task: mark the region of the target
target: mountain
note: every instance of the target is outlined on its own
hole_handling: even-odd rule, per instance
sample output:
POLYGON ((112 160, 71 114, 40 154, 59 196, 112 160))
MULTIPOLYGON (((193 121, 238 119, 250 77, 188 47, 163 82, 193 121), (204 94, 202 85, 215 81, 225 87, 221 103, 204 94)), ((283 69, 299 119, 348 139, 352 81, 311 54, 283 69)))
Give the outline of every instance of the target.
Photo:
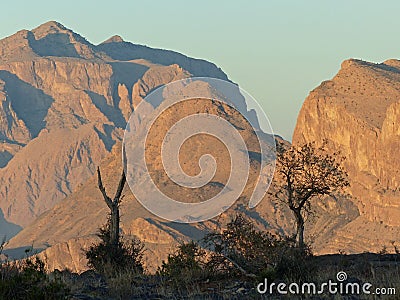
POLYGON ((312 91, 305 101, 298 117, 296 128, 293 137, 293 143, 298 144, 313 141, 320 145, 325 139, 331 152, 340 151, 342 155, 346 157, 345 166, 348 173, 351 186, 349 190, 354 204, 360 215, 342 228, 337 229, 335 238, 330 241, 326 249, 348 249, 354 252, 371 251, 380 251, 384 245, 392 249, 391 242, 398 242, 400 234, 400 210, 399 206, 400 192, 400 154, 400 60, 390 60, 377 64, 354 59, 350 59, 343 62, 337 75, 331 80, 326 81, 312 91))
MULTIPOLYGON (((105 186, 109 193, 113 193, 117 186, 121 171, 121 141, 128 118, 148 94, 163 84, 195 76, 205 76, 228 80, 226 74, 213 64, 203 60, 193 59, 172 51, 151 48, 126 42, 119 36, 114 36, 99 45, 93 45, 84 38, 56 22, 48 22, 31 31, 24 30, 0 41, 0 210, 0 234, 10 237, 21 231, 8 242, 6 253, 16 258, 30 244, 42 251, 40 255, 51 269, 67 268, 79 272, 87 268, 82 249, 87 247, 97 239, 96 233, 107 217, 108 209, 98 188, 94 171, 100 165, 105 186)), ((398 164, 399 134, 399 79, 400 61, 391 60, 379 65, 350 59, 342 64, 342 68, 332 80, 324 82, 307 96, 300 113, 293 138, 294 145, 315 140, 318 144, 327 138, 330 151, 340 150, 347 158, 346 167, 352 183, 348 195, 333 195, 314 205, 316 212, 306 225, 307 240, 313 240, 313 251, 317 254, 341 252, 380 251, 385 244, 388 248, 400 236, 398 216, 399 182, 398 164)), ((123 192, 121 230, 126 238, 138 236, 146 245, 146 266, 153 271, 180 240, 198 239, 208 232, 225 224, 234 213, 241 212, 256 223, 260 229, 289 234, 293 233, 294 221, 289 211, 267 193, 258 206, 251 209, 246 206, 260 169, 259 154, 253 131, 240 114, 229 106, 216 101, 199 101, 192 99, 182 108, 175 108, 168 113, 169 119, 161 119, 153 132, 154 143, 150 148, 154 151, 160 148, 163 135, 176 120, 192 112, 207 112, 228 119, 240 133, 249 148, 250 175, 240 199, 227 211, 218 217, 201 223, 183 224, 163 220, 147 211, 135 198, 127 186, 123 192)), ((211 182, 194 193, 189 189, 177 190, 175 185, 165 176, 160 156, 155 152, 148 157, 155 182, 166 194, 177 196, 181 202, 200 202, 216 194, 225 186, 230 169, 225 147, 211 137, 197 137, 182 148, 192 150, 180 153, 180 161, 188 173, 194 175, 199 169, 199 160, 204 151, 210 151, 220 164, 211 182)), ((219 94, 206 82, 186 85, 196 90, 201 90, 210 99, 219 98, 219 94)), ((239 97, 234 104, 244 110, 252 121, 256 119, 254 112, 248 111, 243 97, 239 97)), ((162 104, 144 103, 148 104, 148 114, 157 115, 162 104)), ((179 97, 191 97, 191 90, 187 89, 179 97)), ((288 142, 276 137, 276 142, 288 146, 288 142)), ((270 189, 272 193, 280 182, 273 182, 270 189)), ((266 140, 269 135, 261 133, 266 140)))
POLYGON ((206 61, 187 57, 176 52, 146 47, 125 42, 121 38, 113 37, 99 45, 93 45, 84 38, 57 22, 51 21, 30 31, 22 30, 0 41, 0 208, 4 215, 4 222, 11 225, 0 229, 0 234, 9 237, 15 234, 15 228, 26 227, 38 216, 52 207, 67 196, 90 177, 101 160, 109 155, 114 144, 121 140, 126 121, 136 105, 151 91, 158 86, 175 80, 192 76, 208 76, 227 80, 227 76, 215 65, 206 61))
MULTIPOLYGON (((144 137, 136 144, 141 145, 144 139, 152 141, 145 150, 149 161, 147 167, 153 175, 152 180, 166 194, 181 202, 191 202, 204 201, 219 193, 231 175, 232 156, 224 144, 211 135, 197 135, 185 142, 179 152, 179 160, 187 173, 194 175, 198 173, 200 157, 206 153, 211 154, 217 163, 217 169, 211 181, 204 186, 197 188, 181 188, 166 176, 159 151, 167 132, 173 124, 187 116, 205 113, 221 117, 228 121, 238 130, 248 149, 244 155, 249 155, 250 161, 249 179, 244 179, 245 187, 239 201, 231 210, 218 218, 228 220, 230 215, 236 211, 241 210, 259 223, 260 228, 266 229, 269 225, 264 221, 268 218, 259 216, 256 211, 251 211, 246 207, 252 193, 261 165, 259 160, 260 148, 256 135, 252 127, 237 110, 224 103, 215 101, 219 96, 208 83, 201 81, 188 82, 183 90, 169 89, 163 93, 166 100, 177 96, 188 99, 182 105, 174 106, 159 115, 164 109, 163 104, 165 100, 158 106, 148 109, 148 114, 158 116, 158 122, 154 123, 148 137, 144 137), (189 97, 192 93, 199 93, 206 95, 208 100, 189 97)), ((86 246, 96 238, 95 234, 106 221, 108 209, 97 186, 97 176, 92 176, 88 181, 84 182, 68 197, 40 216, 11 240, 7 246, 9 248, 23 248, 30 245, 40 249, 50 247, 40 254, 48 266, 54 268, 69 268, 75 271, 81 271, 87 267, 81 251, 76 251, 86 246)), ((122 220, 121 228, 125 237, 136 236, 146 244, 146 266, 151 270, 155 269, 180 240, 198 239, 217 226, 215 220, 191 224, 181 224, 164 220, 147 211, 135 198, 128 187, 125 187, 123 201, 121 206, 122 220)), ((102 176, 108 192, 113 193, 118 183, 121 171, 121 143, 116 143, 112 148, 112 152, 101 164, 102 176)), ((268 221, 277 224, 277 219, 282 215, 272 208, 265 208, 272 202, 267 202, 262 206, 263 215, 269 214, 268 221)), ((149 193, 145 184, 141 183, 144 194, 149 193)), ((139 175, 144 171, 135 167, 134 172, 139 175)), ((140 122, 137 132, 141 130, 145 124, 140 122)), ((270 142, 269 135, 265 134, 265 142, 270 142)), ((146 102, 141 105, 151 104, 146 102)), ((276 230, 280 230, 276 224, 276 230)))
MULTIPOLYGON (((105 222, 108 211, 96 186, 96 179, 93 174, 97 166, 101 165, 104 181, 109 191, 113 189, 120 175, 121 143, 124 128, 130 115, 150 92, 162 85, 180 79, 196 76, 205 76, 227 80, 227 76, 213 64, 206 61, 189 58, 176 52, 135 45, 115 36, 96 46, 57 22, 48 22, 31 31, 24 30, 0 41, 1 116, 0 123, 1 152, 0 187, 0 208, 5 214, 0 233, 10 237, 23 227, 22 231, 9 242, 6 252, 12 256, 31 245, 39 249, 48 248, 41 253, 50 268, 69 268, 78 272, 87 267, 81 249, 92 242, 99 227, 105 222)), ((206 224, 190 225, 175 224, 156 217, 143 208, 126 187, 124 202, 122 206, 122 229, 126 236, 136 235, 146 243, 148 264, 151 269, 159 264, 180 240, 199 237, 211 227, 216 227, 214 220, 206 224)), ((229 106, 211 100, 203 109, 221 116, 228 117, 243 134, 244 139, 250 141, 254 138, 254 133, 229 106)), ((219 192, 226 179, 229 165, 227 164, 216 175, 216 179, 197 194, 204 198, 219 192)), ((203 90, 210 100, 219 97, 208 83, 193 83, 187 92, 203 90)), ((226 154, 222 145, 215 148, 215 139, 206 139, 195 142, 205 144, 206 149, 214 149, 215 154, 226 154)), ((174 111, 173 117, 199 109, 199 103, 193 101, 187 108, 174 111)), ((197 160, 193 160, 194 152, 185 157, 189 171, 197 170, 197 160)), ((268 223, 255 212, 245 211, 265 229, 268 223)), ((264 210, 270 215, 271 225, 281 215, 274 208, 264 210)), ((255 157, 252 161, 252 177, 258 172, 257 149, 253 147, 255 157)), ((247 112, 243 96, 234 101, 236 106, 247 112)), ((187 189, 178 194, 182 200, 189 200, 187 189)), ((160 165, 157 157, 153 157, 156 172, 160 171, 160 165)), ((168 193, 176 193, 172 185, 166 185, 168 193)), ((254 121, 256 117, 253 111, 248 111, 248 117, 254 121)), ((156 105, 150 102, 149 113, 156 109, 156 105)), ((166 128, 162 125, 155 133, 163 132, 166 128)), ((247 205, 242 198, 240 207, 247 205)), ((248 197, 251 186, 245 189, 248 197)), ((158 184, 165 184, 161 176, 158 184)), ((200 156, 202 148, 196 148, 200 156)))

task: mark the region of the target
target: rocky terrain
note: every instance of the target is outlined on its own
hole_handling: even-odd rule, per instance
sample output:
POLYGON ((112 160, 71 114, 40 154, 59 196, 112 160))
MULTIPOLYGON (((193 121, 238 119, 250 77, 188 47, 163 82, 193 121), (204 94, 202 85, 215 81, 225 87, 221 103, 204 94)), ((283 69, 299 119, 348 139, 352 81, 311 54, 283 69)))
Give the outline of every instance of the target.
POLYGON ((399 241, 400 231, 400 171, 399 167, 400 163, 400 60, 389 60, 379 64, 351 59, 343 62, 340 70, 334 78, 324 82, 318 87, 312 91, 305 101, 298 118, 293 138, 293 144, 301 144, 305 142, 316 141, 317 145, 327 140, 330 151, 340 151, 342 155, 346 157, 345 164, 349 177, 351 186, 348 192, 353 196, 352 201, 357 208, 359 216, 343 227, 336 230, 334 238, 330 240, 325 251, 334 251, 338 249, 347 249, 352 252, 373 251, 379 251, 382 246, 399 241))
MULTIPOLYGON (((106 221, 108 210, 97 187, 94 170, 100 164, 106 189, 111 193, 116 189, 121 171, 121 141, 126 121, 145 96, 160 85, 191 76, 206 76, 227 79, 226 75, 212 63, 187 57, 175 52, 151 48, 126 42, 116 35, 99 45, 93 45, 77 34, 55 22, 48 22, 31 31, 24 30, 0 41, 0 140, 0 208, 5 218, 0 218, 0 234, 12 236, 22 229, 7 245, 6 254, 15 255, 30 246, 42 250, 40 255, 51 270, 67 268, 75 272, 83 272, 87 267, 82 250, 95 241, 98 228, 106 221)), ((400 62, 393 60, 378 65, 349 59, 332 80, 323 83, 311 93, 303 105, 293 139, 294 144, 327 139, 330 151, 340 150, 347 157, 346 166, 351 182, 348 194, 325 198, 321 204, 316 205, 316 216, 307 223, 307 239, 312 242, 313 251, 318 254, 324 253, 378 251, 385 245, 390 248, 400 235, 398 212, 399 187, 398 154, 400 139, 400 107, 398 102, 400 90, 400 62)), ((234 212, 240 211, 253 220, 258 228, 289 234, 293 232, 294 224, 290 213, 268 194, 256 208, 248 209, 247 204, 255 176, 259 173, 259 163, 253 158, 250 169, 250 177, 243 195, 231 209, 216 219, 201 223, 183 224, 166 221, 154 216, 138 203, 127 186, 121 208, 122 216, 121 230, 126 238, 137 235, 146 245, 145 265, 151 272, 166 258, 180 240, 198 239, 217 226, 217 222, 226 223, 234 212)), ((221 163, 213 183, 198 192, 196 196, 206 198, 218 192, 226 180, 230 165, 224 159, 224 148, 212 139, 203 137, 192 141, 192 145, 203 145, 181 158, 186 172, 196 174, 198 157, 205 151, 212 151, 221 163)), ((224 105, 210 101, 202 106, 194 100, 185 109, 172 111, 170 120, 163 121, 154 133, 157 141, 152 147, 158 148, 162 134, 170 122, 195 110, 226 116, 240 129, 243 137, 256 155, 258 150, 254 144, 252 131, 236 112, 224 105)), ((182 201, 192 201, 192 195, 186 190, 177 191, 161 172, 162 165, 157 154, 149 157, 158 183, 166 193, 177 194, 182 201)), ((208 90, 211 98, 216 96, 208 86, 199 87, 208 90)), ((271 192, 278 183, 273 182, 271 192)), ((278 143, 288 143, 278 138, 278 143)), ((237 106, 246 106, 241 101, 237 106)))
MULTIPOLYGON (((86 248, 97 239, 95 235, 99 227, 105 223, 109 210, 103 200, 100 192, 97 187, 97 176, 93 176, 63 201, 37 218, 32 224, 24 229, 8 243, 6 253, 10 253, 10 249, 24 249, 32 245, 37 249, 47 248, 39 255, 51 268, 62 269, 66 267, 73 271, 83 271, 87 268, 82 249, 86 248)), ((267 197, 254 209, 248 209, 246 199, 250 190, 245 190, 241 199, 230 209, 215 219, 206 222, 189 224, 183 224, 166 221, 154 216, 136 201, 128 187, 122 192, 125 196, 121 206, 122 218, 121 230, 124 236, 129 239, 133 234, 145 243, 145 265, 150 272, 155 270, 180 241, 193 239, 197 240, 201 238, 207 233, 218 228, 219 224, 226 224, 236 212, 241 212, 254 221, 258 229, 290 233, 294 227, 293 221, 289 211, 267 197)), ((336 227, 345 225, 359 214, 356 208, 347 198, 340 198, 336 200, 328 198, 325 205, 317 208, 318 213, 322 217, 315 219, 308 233, 316 240, 317 250, 323 249, 327 234, 331 234, 336 227)), ((106 189, 112 194, 117 187, 121 169, 120 150, 116 144, 111 155, 103 161, 101 165, 102 175, 106 189)), ((205 194, 212 194, 214 189, 210 186, 205 194)), ((184 191, 182 191, 182 200, 188 199, 184 191)), ((174 188, 166 186, 167 191, 174 188)))
MULTIPOLYGON (((91 177, 96 166, 101 164, 107 189, 113 190, 121 170, 120 162, 121 156, 120 142, 126 122, 131 113, 149 92, 166 83, 193 76, 208 76, 227 80, 226 75, 214 65, 205 61, 188 58, 178 53, 131 44, 115 36, 96 47, 80 36, 56 22, 48 22, 31 31, 22 31, 0 42, 1 56, 0 66, 2 77, 3 114, 1 131, 3 143, 0 193, 2 197, 0 205, 4 215, 2 234, 10 237, 23 227, 23 231, 8 243, 8 253, 13 257, 31 244, 38 249, 50 248, 41 254, 50 268, 68 268, 74 271, 80 271, 86 268, 86 261, 82 259, 82 250, 92 242, 98 229, 106 220, 107 210, 96 187, 95 178, 91 177)), ((127 188, 123 206, 122 229, 126 236, 136 235, 146 243, 149 268, 154 268, 173 248, 178 240, 200 237, 207 226, 201 224, 197 227, 181 225, 157 219, 135 201, 127 188)), ((226 177, 230 165, 223 162, 221 171, 216 174, 215 182, 203 189, 204 198, 218 192, 226 177)), ((208 103, 204 110, 229 117, 230 109, 217 103, 208 103)), ((211 149, 224 160, 222 144, 216 149, 215 140, 206 138, 193 143, 205 143, 205 150, 211 149)), ((230 117, 244 132, 244 138, 251 140, 251 128, 241 122, 237 114, 230 117)), ((197 168, 197 162, 192 159, 196 154, 188 153, 186 159, 189 173, 197 168)), ((186 109, 174 112, 174 117, 199 109, 198 103, 191 103, 186 109)), ((211 98, 215 96, 209 86, 200 84, 195 89, 203 89, 211 98)), ((157 173, 162 166, 156 156, 151 158, 157 173)), ((236 99, 235 105, 246 110, 244 99, 236 99)), ((154 133, 159 137, 166 127, 162 124, 154 133)), ((191 201, 186 189, 178 197, 191 201)), ((280 214, 273 215, 274 209, 268 209, 272 219, 278 218, 280 214)), ((253 161, 253 174, 257 172, 257 162, 253 161)), ((262 226, 267 224, 262 218, 258 217, 262 226)), ((172 187, 168 193, 177 193, 172 187)), ((249 112, 249 118, 254 117, 254 113, 249 112)), ((199 156, 203 148, 198 148, 199 156)), ((164 175, 159 181, 163 184, 164 175)), ((211 222, 208 227, 216 225, 211 222)))
POLYGON ((190 76, 209 76, 223 79, 227 79, 226 75, 212 63, 187 57, 178 53, 124 42, 121 38, 114 37, 97 46, 93 45, 79 35, 56 22, 48 22, 31 31, 23 30, 0 41, 0 208, 5 219, 0 220, 7 226, 1 227, 0 235, 13 236, 20 228, 28 225, 38 216, 58 203, 89 178, 101 160, 109 154, 113 145, 120 140, 127 119, 134 108, 149 91, 162 84, 190 76))

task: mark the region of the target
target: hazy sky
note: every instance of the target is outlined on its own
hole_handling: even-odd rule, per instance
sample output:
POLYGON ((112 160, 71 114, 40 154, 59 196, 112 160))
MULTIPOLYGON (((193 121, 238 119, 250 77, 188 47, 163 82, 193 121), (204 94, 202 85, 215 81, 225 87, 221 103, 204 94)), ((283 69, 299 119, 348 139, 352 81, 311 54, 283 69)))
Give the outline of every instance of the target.
POLYGON ((96 44, 115 34, 119 34, 126 40, 155 47, 175 50, 193 57, 206 59, 215 63, 225 71, 229 77, 258 100, 269 117, 274 131, 287 139, 291 139, 297 116, 306 95, 322 81, 331 78, 338 70, 342 60, 352 57, 377 62, 400 57, 400 1, 344 1, 303 0, 225 1, 221 0, 183 1, 99 1, 84 0, 76 1, 22 1, 14 0, 2 5, 0 23, 0 38, 10 35, 21 29, 31 29, 49 20, 56 20, 96 44))

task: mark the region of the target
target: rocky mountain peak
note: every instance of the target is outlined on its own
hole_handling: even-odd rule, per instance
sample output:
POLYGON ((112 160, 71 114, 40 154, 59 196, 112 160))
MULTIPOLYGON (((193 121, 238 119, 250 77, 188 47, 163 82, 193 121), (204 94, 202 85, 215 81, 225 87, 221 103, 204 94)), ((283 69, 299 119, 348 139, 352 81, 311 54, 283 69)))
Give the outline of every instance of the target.
POLYGON ((349 58, 351 59, 344 60, 341 65, 341 69, 343 70, 351 67, 364 66, 368 66, 373 65, 373 63, 367 62, 359 59, 349 58))
POLYGON ((385 65, 399 69, 398 72, 400 72, 400 60, 394 59, 389 59, 384 62, 385 65))
POLYGON ((35 35, 35 37, 39 39, 47 35, 52 34, 69 32, 73 31, 67 28, 63 25, 62 24, 55 21, 50 21, 43 24, 32 30, 32 31, 35 35))
POLYGON ((120 43, 124 42, 123 38, 122 37, 118 35, 115 35, 111 37, 103 42, 102 44, 113 43, 120 43))
POLYGON ((108 43, 95 46, 78 34, 55 21, 50 21, 30 30, 22 30, 13 35, 0 40, 0 238, 5 235, 9 238, 15 234, 15 226, 26 226, 38 216, 58 203, 89 178, 101 160, 109 154, 114 144, 121 140, 122 132, 126 125, 126 121, 137 104, 141 102, 149 92, 164 84, 191 76, 202 76, 226 79, 226 74, 212 63, 202 60, 194 59, 175 52, 136 45, 124 41, 118 36, 111 37, 108 43), (124 57, 111 57, 114 52, 124 53, 124 57))
POLYGON ((74 57, 78 58, 91 59, 97 56, 94 50, 94 46, 83 37, 55 21, 51 21, 45 23, 30 31, 28 30, 22 30, 0 41, 0 61, 6 62, 27 61, 40 57, 47 57, 51 56, 56 57, 74 57))
POLYGON ((55 21, 49 21, 32 30, 30 36, 28 37, 29 43, 34 52, 40 56, 52 56, 73 57, 77 57, 89 59, 94 58, 95 54, 93 50, 94 46, 83 37, 55 21))

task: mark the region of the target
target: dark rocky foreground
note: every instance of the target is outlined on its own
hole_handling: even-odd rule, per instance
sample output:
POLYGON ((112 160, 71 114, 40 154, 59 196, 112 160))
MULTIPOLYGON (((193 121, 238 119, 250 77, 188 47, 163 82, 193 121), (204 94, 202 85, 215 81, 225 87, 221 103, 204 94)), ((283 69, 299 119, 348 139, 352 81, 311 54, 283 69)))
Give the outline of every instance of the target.
MULTIPOLYGON (((171 287, 168 281, 159 276, 130 275, 122 275, 114 279, 106 280, 101 276, 90 270, 79 275, 66 271, 55 271, 49 276, 58 278, 68 286, 71 294, 68 299, 84 300, 107 299, 258 299, 262 298, 277 299, 399 299, 400 287, 400 254, 380 254, 364 253, 351 255, 339 254, 312 257, 304 270, 308 282, 320 284, 329 280, 337 281, 337 273, 341 271, 346 273, 348 277, 345 282, 362 284, 368 282, 372 284, 371 291, 375 291, 375 287, 388 288, 394 288, 396 294, 380 296, 374 295, 349 295, 332 295, 325 293, 318 295, 281 295, 276 292, 272 295, 268 294, 261 295, 257 290, 257 285, 264 280, 244 277, 238 278, 224 278, 216 280, 208 280, 193 282, 189 285, 178 289, 171 287)), ((282 282, 286 283, 299 282, 291 278, 277 279, 272 281, 277 284, 282 282)))

